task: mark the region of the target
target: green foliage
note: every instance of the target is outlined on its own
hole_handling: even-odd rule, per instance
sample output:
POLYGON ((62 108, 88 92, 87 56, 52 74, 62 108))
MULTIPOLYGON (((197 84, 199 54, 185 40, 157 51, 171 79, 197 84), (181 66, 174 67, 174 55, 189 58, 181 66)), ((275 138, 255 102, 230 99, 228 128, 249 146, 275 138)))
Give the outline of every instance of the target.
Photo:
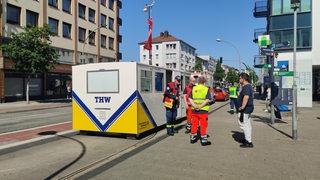
POLYGON ((229 83, 233 84, 235 82, 239 82, 239 76, 238 74, 234 69, 230 68, 227 74, 226 81, 229 83))
POLYGON ((194 70, 197 71, 197 70, 202 71, 202 67, 203 69, 201 61, 196 61, 196 63, 194 67, 194 70))
POLYGON ((217 81, 222 81, 225 76, 225 72, 222 67, 220 61, 218 61, 216 66, 216 70, 214 74, 213 75, 214 80, 217 81))
POLYGON ((39 72, 48 72, 54 68, 53 63, 57 60, 59 56, 51 45, 50 35, 51 36, 53 35, 47 25, 42 26, 44 27, 27 27, 23 29, 26 31, 19 33, 12 33, 11 40, 7 43, 2 45, 1 47, 3 50, 4 56, 13 60, 12 69, 29 74, 39 72))

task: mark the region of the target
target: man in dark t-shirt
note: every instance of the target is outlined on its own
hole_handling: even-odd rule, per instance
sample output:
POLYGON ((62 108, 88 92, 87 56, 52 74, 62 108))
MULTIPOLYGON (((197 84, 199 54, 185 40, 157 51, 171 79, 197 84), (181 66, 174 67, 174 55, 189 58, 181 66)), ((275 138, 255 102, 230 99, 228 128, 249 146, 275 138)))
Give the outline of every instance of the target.
POLYGON ((242 86, 242 89, 238 97, 238 122, 240 126, 240 128, 244 130, 245 139, 241 140, 242 145, 241 143, 240 147, 245 148, 252 148, 253 146, 251 135, 252 134, 251 117, 251 113, 252 113, 254 109, 253 98, 253 89, 249 82, 250 78, 248 74, 244 73, 242 73, 241 72, 239 81, 242 86))

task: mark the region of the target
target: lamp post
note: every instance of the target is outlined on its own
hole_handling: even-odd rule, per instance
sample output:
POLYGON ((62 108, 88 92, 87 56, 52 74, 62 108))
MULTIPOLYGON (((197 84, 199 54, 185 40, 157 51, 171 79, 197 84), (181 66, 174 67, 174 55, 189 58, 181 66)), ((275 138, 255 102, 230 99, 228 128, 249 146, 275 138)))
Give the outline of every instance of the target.
MULTIPOLYGON (((154 6, 155 2, 155 0, 152 0, 152 3, 150 4, 146 4, 143 10, 144 12, 148 12, 148 21, 150 20, 151 16, 152 8, 154 6)), ((152 65, 152 49, 149 49, 149 65, 152 65)), ((152 33, 151 30, 152 32, 151 26, 152 26, 149 21, 149 34, 150 33, 152 33)), ((152 35, 150 34, 151 38, 151 48, 152 46, 152 35)))
POLYGON ((291 0, 291 9, 295 10, 294 11, 294 33, 294 38, 293 57, 293 70, 294 74, 293 87, 292 85, 293 91, 293 96, 292 119, 292 137, 295 141, 297 138, 297 89, 296 78, 297 80, 296 71, 296 56, 297 30, 297 8, 301 7, 300 6, 300 0, 291 0))
POLYGON ((237 47, 232 43, 228 41, 220 39, 221 38, 217 38, 216 41, 219 42, 224 42, 231 45, 236 51, 238 55, 239 70, 240 72, 241 70, 241 62, 240 53, 237 47))
POLYGON ((85 46, 87 43, 86 44, 87 41, 93 33, 94 33, 99 29, 105 27, 107 27, 107 25, 102 25, 98 27, 89 33, 89 34, 84 41, 84 43, 82 47, 81 58, 81 64, 84 64, 85 62, 84 54, 84 50, 85 46))

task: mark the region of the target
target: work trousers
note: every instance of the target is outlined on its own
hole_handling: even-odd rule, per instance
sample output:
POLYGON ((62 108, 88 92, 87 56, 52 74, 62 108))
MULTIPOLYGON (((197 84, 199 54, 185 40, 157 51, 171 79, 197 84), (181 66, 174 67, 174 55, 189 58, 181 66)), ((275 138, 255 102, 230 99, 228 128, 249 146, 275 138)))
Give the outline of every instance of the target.
POLYGON ((252 142, 252 133, 251 118, 251 114, 247 114, 245 112, 243 115, 243 122, 240 121, 240 117, 241 113, 239 111, 238 116, 238 122, 240 126, 240 127, 243 131, 245 136, 245 138, 248 142, 252 142))
POLYGON ((190 104, 186 110, 186 113, 187 123, 191 123, 190 124, 192 123, 191 119, 192 121, 192 107, 190 104))
POLYGON ((166 123, 167 132, 170 133, 171 131, 171 133, 175 131, 173 131, 174 127, 174 121, 176 120, 177 114, 177 109, 175 108, 171 109, 167 108, 166 111, 166 121, 167 125, 166 123))
POLYGON ((237 99, 235 98, 230 98, 230 110, 234 110, 234 107, 237 106, 236 103, 237 99))
POLYGON ((197 132, 197 130, 200 123, 200 132, 201 136, 207 135, 208 119, 208 114, 202 114, 192 113, 192 119, 191 134, 196 134, 197 132))

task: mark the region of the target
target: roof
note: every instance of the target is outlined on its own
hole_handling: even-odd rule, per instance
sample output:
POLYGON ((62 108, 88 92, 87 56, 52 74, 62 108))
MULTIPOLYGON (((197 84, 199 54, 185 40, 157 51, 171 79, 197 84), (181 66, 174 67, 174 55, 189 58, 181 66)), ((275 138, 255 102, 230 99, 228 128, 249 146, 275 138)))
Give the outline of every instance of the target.
MULTIPOLYGON (((174 41, 179 41, 184 43, 191 47, 191 48, 195 49, 197 48, 195 48, 182 40, 175 37, 171 35, 170 35, 168 31, 163 31, 165 32, 161 32, 160 35, 152 39, 152 44, 155 43, 169 42, 174 41)), ((143 42, 138 43, 139 45, 146 44, 147 41, 143 41, 143 42)))
MULTIPOLYGON (((156 37, 152 39, 152 43, 157 43, 166 42, 175 41, 179 41, 181 40, 169 34, 167 37, 163 36, 160 36, 162 35, 156 37)), ((147 42, 145 41, 141 42, 138 44, 144 44, 147 42)))

